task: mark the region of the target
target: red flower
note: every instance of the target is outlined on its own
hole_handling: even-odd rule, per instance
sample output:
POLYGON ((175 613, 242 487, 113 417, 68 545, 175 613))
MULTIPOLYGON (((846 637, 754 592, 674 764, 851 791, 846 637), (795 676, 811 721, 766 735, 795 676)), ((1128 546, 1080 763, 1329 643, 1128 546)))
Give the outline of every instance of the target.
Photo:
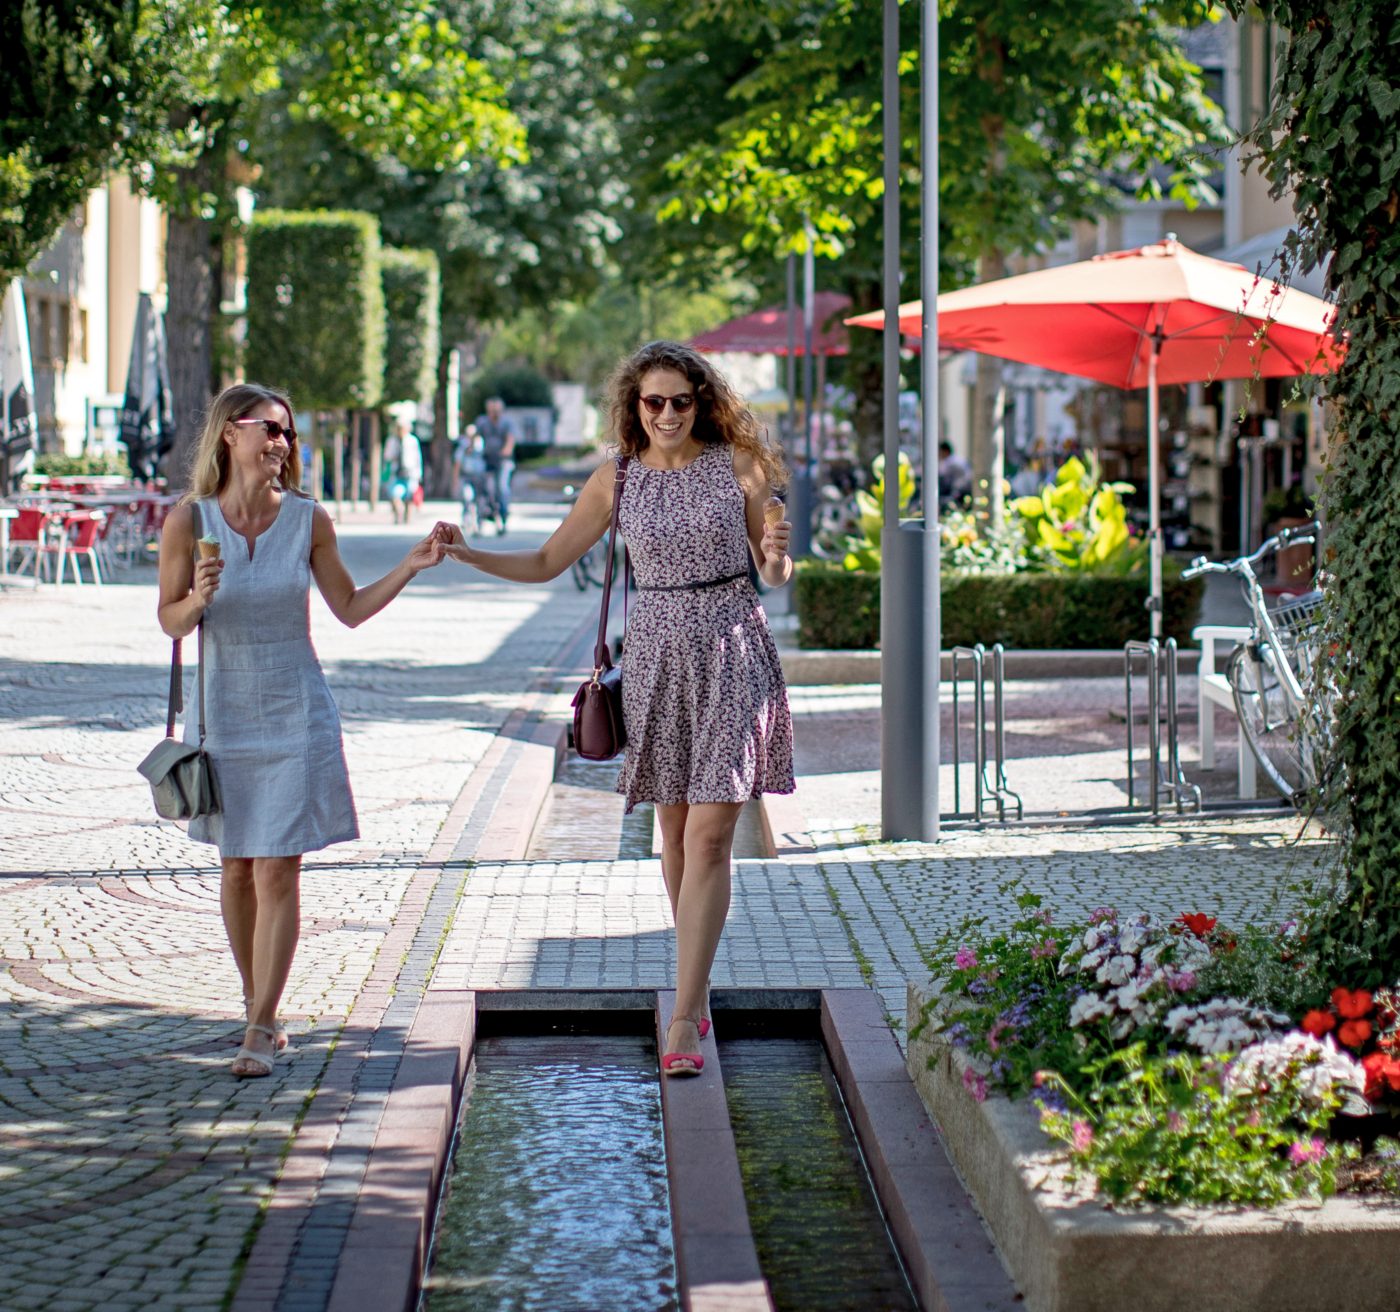
POLYGON ((1358 1019, 1369 1014, 1373 1006, 1373 998, 1371 993, 1365 990, 1349 990, 1343 987, 1338 987, 1331 992, 1331 1000, 1339 1015, 1344 1019, 1358 1019))
POLYGON ((1314 1009, 1307 1012, 1302 1019, 1300 1028, 1314 1037, 1320 1039, 1336 1026, 1336 1019, 1329 1010, 1314 1009))
POLYGON ((1360 1048, 1371 1035, 1372 1029, 1370 1021, 1363 1019, 1352 1019, 1344 1022, 1338 1031, 1338 1037, 1343 1044, 1355 1048, 1360 1048))
POLYGON ((1384 1093, 1387 1086, 1392 1092, 1400 1091, 1400 1062, 1377 1051, 1368 1054, 1360 1060, 1366 1075, 1365 1096, 1375 1102, 1384 1093))
POLYGON ((1217 925, 1217 919, 1200 913, 1183 913, 1177 920, 1199 938, 1203 939, 1217 925))

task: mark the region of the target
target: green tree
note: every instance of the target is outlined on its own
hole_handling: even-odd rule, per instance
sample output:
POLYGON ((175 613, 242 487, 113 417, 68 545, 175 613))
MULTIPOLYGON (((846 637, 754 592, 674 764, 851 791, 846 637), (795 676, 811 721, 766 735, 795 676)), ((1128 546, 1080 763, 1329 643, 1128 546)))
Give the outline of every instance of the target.
MULTIPOLYGON (((1400 10, 1389 0, 1263 0, 1247 7, 1287 33, 1271 89, 1271 105, 1249 135, 1277 196, 1291 196, 1298 222, 1289 253, 1289 266, 1310 270, 1334 253, 1327 275, 1349 343, 1344 365, 1325 383, 1335 417, 1322 505, 1328 522, 1329 585, 1322 681, 1338 688, 1335 753, 1341 772, 1343 830, 1341 881, 1335 900, 1320 908, 1311 935, 1339 982, 1392 987, 1400 976, 1400 692, 1400 598, 1396 546, 1400 536, 1400 474, 1395 457, 1400 395, 1400 183, 1400 10)), ((1244 0, 1227 0, 1227 8, 1244 16, 1244 0)))
POLYGON ((458 171, 483 156, 504 161, 523 157, 523 133, 505 103, 500 71, 469 49, 437 0, 228 0, 178 0, 182 21, 201 34, 197 56, 186 62, 167 107, 169 121, 198 147, 192 156, 152 159, 146 187, 168 206, 167 262, 170 360, 178 434, 172 467, 177 468, 216 377, 218 315, 224 249, 236 223, 235 184, 286 167, 262 136, 264 102, 280 91, 291 115, 349 143, 369 159, 391 158, 425 170, 458 171))
POLYGON ((178 67, 190 53, 192 42, 172 4, 133 0, 13 0, 0 8, 0 48, 5 51, 0 74, 0 283, 20 274, 48 246, 85 197, 115 165, 169 152, 183 144, 169 139, 164 112, 178 67))
POLYGON ((440 277, 437 256, 431 251, 384 247, 379 257, 386 314, 386 339, 383 396, 386 401, 428 401, 432 396, 439 350, 440 277))
MULTIPOLYGON (((658 238, 682 259, 725 246, 745 254, 750 271, 804 245, 804 224, 813 225, 817 253, 839 260, 834 270, 858 310, 878 308, 881 300, 881 9, 858 0, 711 0, 681 11, 657 3, 640 6, 630 51, 633 150, 657 200, 658 238)), ((1182 51, 1176 29, 1208 18, 1209 0, 1049 0, 1032 8, 1017 0, 942 0, 940 7, 940 280, 948 285, 1000 273, 1008 256, 1040 250, 1065 235, 1074 221, 1104 214, 1130 195, 1192 197, 1209 194, 1206 179, 1215 166, 1208 149, 1225 141, 1222 119, 1182 51)), ((918 4, 901 9, 904 270, 917 269, 918 4)), ((849 381, 857 394, 856 423, 867 457, 878 447, 880 399, 879 342, 874 333, 853 336, 849 381)))

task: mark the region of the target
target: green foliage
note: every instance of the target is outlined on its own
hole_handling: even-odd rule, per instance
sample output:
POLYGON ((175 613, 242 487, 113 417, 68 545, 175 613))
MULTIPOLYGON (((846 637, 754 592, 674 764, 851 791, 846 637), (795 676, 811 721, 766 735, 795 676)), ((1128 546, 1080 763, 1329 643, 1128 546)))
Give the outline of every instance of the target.
POLYGON ((35 457, 33 472, 37 475, 65 478, 84 476, 117 476, 130 477, 131 470, 125 454, 72 456, 52 453, 35 457))
POLYGON ((382 396, 385 401, 427 401, 434 391, 438 358, 440 282, 438 260, 432 251, 383 247, 379 253, 386 321, 385 369, 382 396))
MULTIPOLYGON (((1023 572, 1008 575, 949 571, 941 579, 943 645, 947 646, 1002 643, 1013 649, 1119 649, 1126 640, 1144 637, 1148 580, 1144 577, 1067 573, 1023 572)), ((828 562, 810 561, 798 563, 795 599, 799 616, 799 645, 805 648, 872 648, 879 640, 879 575, 849 571, 828 562)), ((1169 574, 1164 579, 1164 635, 1186 645, 1197 622, 1204 583, 1169 574)))
POLYGON ((1132 484, 1102 482, 1098 458, 1091 451, 1084 462, 1073 456, 1065 462, 1039 496, 1023 496, 1012 502, 1012 509, 1020 518, 1030 553, 1056 569, 1126 574, 1143 570, 1147 555, 1145 540, 1131 538, 1127 525, 1127 513, 1120 494, 1133 491, 1132 484))
POLYGON ((369 408, 379 403, 384 377, 385 314, 377 224, 371 216, 359 213, 263 211, 256 215, 248 233, 248 332, 244 362, 246 377, 288 390, 298 408, 369 408))
POLYGON ((1027 549, 1025 533, 1020 520, 1012 516, 998 531, 991 524, 984 500, 980 500, 971 508, 950 508, 939 511, 939 520, 941 568, 945 571, 960 571, 1007 574, 1032 567, 1034 563, 1027 549))
POLYGON ((486 399, 498 395, 507 406, 553 407, 553 395, 550 381, 539 371, 529 366, 505 365, 484 371, 474 377, 463 390, 462 414, 464 422, 471 422, 484 413, 486 399))
POLYGON ((1069 1024, 1070 1007, 1081 986, 1058 973, 1059 956, 1069 940, 1083 931, 1083 926, 1056 926, 1040 895, 1024 892, 1015 897, 1017 913, 1008 927, 989 930, 987 917, 972 917, 942 935, 924 956, 931 975, 940 985, 943 994, 925 1009, 914 1038, 926 1027, 943 1034, 947 1041, 993 1067, 996 1087, 1012 1098, 1031 1090, 1041 1069, 1070 1070, 1081 1062, 1081 1049, 1069 1024))
POLYGON ((837 564, 815 559, 798 561, 795 568, 794 602, 799 618, 798 641, 800 647, 808 649, 845 649, 870 650, 878 646, 880 635, 880 577, 878 573, 849 571, 837 564))
MULTIPOLYGON (((872 466, 874 479, 869 490, 859 490, 855 493, 859 515, 859 535, 847 538, 844 562, 846 570, 879 572, 881 564, 881 547, 887 490, 884 471, 885 461, 883 455, 876 458, 872 466)), ((897 487, 898 506, 897 515, 902 515, 912 500, 916 485, 911 462, 902 452, 899 457, 897 487)))
POLYGON ((1334 684, 1340 694, 1334 745, 1346 786, 1341 879, 1334 898, 1317 916, 1309 931, 1338 976, 1374 986, 1400 977, 1400 696, 1400 587, 1395 544, 1400 537, 1400 463, 1395 460, 1395 435, 1400 416, 1400 222, 1400 112, 1400 9, 1390 0, 1225 0, 1235 15, 1254 14, 1286 31, 1266 114, 1249 135, 1275 196, 1291 197, 1298 220, 1287 263, 1307 271, 1334 252, 1328 275, 1350 343, 1345 362, 1326 384, 1335 420, 1322 506, 1329 528, 1328 598, 1321 687, 1334 684))
POLYGON ((181 135, 164 114, 178 71, 193 49, 193 37, 179 20, 180 5, 170 0, 149 0, 141 5, 120 0, 67 0, 63 3, 11 0, 0 8, 0 46, 5 52, 0 81, 0 284, 24 272, 111 168, 175 149, 181 135))
MULTIPOLYGON (((635 103, 621 126, 635 189, 655 203, 658 225, 637 224, 631 237, 646 268, 686 264, 705 273, 718 257, 757 280, 782 278, 776 255, 807 248, 804 224, 811 221, 817 253, 841 261, 827 281, 849 292, 858 311, 880 304, 882 177, 881 6, 857 0, 781 0, 765 5, 723 0, 679 7, 650 0, 634 5, 635 21, 622 31, 626 85, 635 103)), ((1188 203, 1208 195, 1213 153, 1229 140, 1221 111, 1204 95, 1200 74, 1182 52, 1179 30, 1207 20, 1214 11, 1208 0, 1055 0, 1033 6, 996 0, 941 0, 940 11, 940 282, 944 287, 966 283, 985 254, 1041 251, 1069 233, 1074 222, 1115 211, 1126 192, 1153 198, 1167 192, 1188 203)), ((902 268, 919 265, 919 5, 901 5, 902 268)), ((855 332, 846 369, 857 396, 853 419, 867 455, 879 448, 879 334, 855 332)))
POLYGON ((1093 1175, 1102 1193, 1118 1204, 1174 1203, 1272 1206, 1296 1197, 1320 1198, 1335 1192, 1339 1152, 1322 1138, 1342 1099, 1333 1091, 1318 1103, 1306 1097, 1298 1071, 1278 1081, 1264 1094, 1232 1092, 1225 1079, 1229 1059, 1188 1055, 1148 1056, 1146 1044, 1136 1043, 1091 1063, 1085 1070, 1094 1087, 1082 1100, 1062 1078, 1051 1074, 1047 1085, 1063 1093, 1070 1104, 1066 1110, 1042 1110, 1041 1127, 1071 1147, 1074 1173, 1093 1175))

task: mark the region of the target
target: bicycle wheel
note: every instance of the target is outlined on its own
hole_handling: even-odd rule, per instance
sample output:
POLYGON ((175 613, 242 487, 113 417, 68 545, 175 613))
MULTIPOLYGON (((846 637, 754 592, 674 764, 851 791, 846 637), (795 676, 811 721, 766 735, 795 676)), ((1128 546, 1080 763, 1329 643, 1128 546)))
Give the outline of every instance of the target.
POLYGON ((1298 721, 1291 714, 1276 673, 1267 662, 1257 659, 1248 646, 1241 646, 1232 654, 1226 671, 1242 732, 1270 786, 1292 804, 1299 805, 1312 781, 1298 721))
POLYGON ((586 553, 573 563, 570 568, 571 576, 577 589, 581 591, 586 591, 591 582, 586 562, 590 553, 586 553))

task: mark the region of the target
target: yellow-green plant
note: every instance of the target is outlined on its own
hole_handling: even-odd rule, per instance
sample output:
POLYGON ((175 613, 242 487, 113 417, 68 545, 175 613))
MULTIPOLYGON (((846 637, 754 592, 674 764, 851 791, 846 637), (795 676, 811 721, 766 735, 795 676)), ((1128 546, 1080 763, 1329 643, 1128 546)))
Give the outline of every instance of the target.
MULTIPOLYGON (((884 471, 884 457, 880 456, 871 464, 875 479, 870 489, 856 491, 860 535, 847 537, 844 564, 847 570, 879 572, 881 564, 881 548, 886 490, 884 471)), ((915 480, 910 460, 902 454, 899 458, 897 484, 898 506, 901 514, 906 510, 915 492, 915 480)))
POLYGON ((1145 541, 1130 534, 1121 494, 1133 491, 1131 483, 1103 483, 1098 459, 1091 452, 1082 460, 1073 456, 1060 466, 1053 481, 1038 495, 1021 497, 1012 502, 1012 509, 1021 520, 1028 546, 1049 567, 1104 573, 1130 573, 1142 568, 1146 557, 1145 541))

